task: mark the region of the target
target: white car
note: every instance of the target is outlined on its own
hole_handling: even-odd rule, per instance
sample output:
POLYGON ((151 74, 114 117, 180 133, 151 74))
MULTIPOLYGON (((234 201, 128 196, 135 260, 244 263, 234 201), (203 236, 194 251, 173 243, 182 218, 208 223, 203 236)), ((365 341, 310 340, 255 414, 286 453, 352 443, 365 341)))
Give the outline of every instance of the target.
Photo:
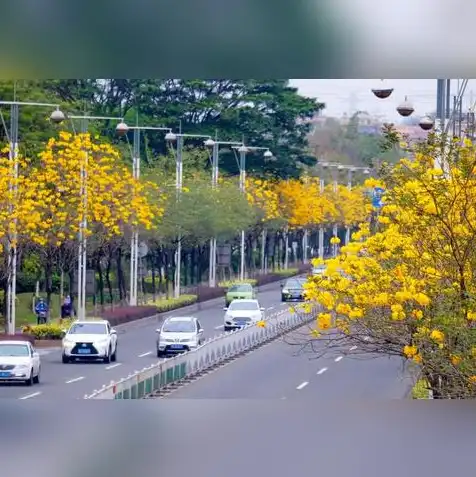
POLYGON ((117 360, 117 332, 112 328, 107 320, 85 320, 83 321, 75 321, 65 333, 62 343, 62 362, 67 363, 76 359, 102 360, 106 363, 117 360))
POLYGON ((323 276, 323 275, 327 268, 326 265, 324 265, 322 264, 312 268, 312 275, 315 276, 323 276))
POLYGON ((40 376, 41 364, 39 354, 34 348, 29 341, 0 341, 0 381, 17 382, 24 382, 28 385, 36 384, 40 382, 40 376))
POLYGON ((224 332, 242 328, 248 325, 256 323, 264 319, 264 312, 265 308, 260 307, 258 300, 252 299, 247 299, 245 300, 242 299, 238 300, 233 300, 230 304, 228 308, 225 307, 226 312, 224 318, 224 332))
POLYGON ((164 322, 161 328, 156 330, 158 334, 157 339, 157 357, 186 352, 195 349, 203 343, 203 335, 204 331, 196 317, 171 317, 164 322))

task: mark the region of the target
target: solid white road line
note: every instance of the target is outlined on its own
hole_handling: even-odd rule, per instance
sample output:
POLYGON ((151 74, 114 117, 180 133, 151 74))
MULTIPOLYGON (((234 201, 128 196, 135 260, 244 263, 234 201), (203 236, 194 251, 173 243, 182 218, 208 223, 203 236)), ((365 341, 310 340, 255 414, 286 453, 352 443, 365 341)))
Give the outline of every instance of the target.
POLYGON ((328 368, 325 367, 321 369, 317 372, 317 375, 320 375, 327 371, 328 368))
POLYGON ((24 400, 32 398, 37 396, 43 393, 39 392, 34 392, 36 393, 29 394, 18 399, 23 400, 24 400))
POLYGON ((66 381, 66 384, 74 383, 82 380, 86 378, 82 377, 77 377, 79 378, 75 378, 68 381, 66 381))
POLYGON ((296 389, 299 390, 303 389, 305 387, 309 384, 308 382, 304 382, 298 386, 297 387, 296 389))
POLYGON ((352 346, 350 349, 350 351, 352 351, 358 348, 356 347, 358 346, 352 346))
POLYGON ((338 356, 340 357, 335 358, 335 362, 338 362, 343 359, 343 356, 338 356))
POLYGON ((272 306, 267 309, 268 310, 272 310, 276 307, 272 306))
POLYGON ((224 325, 221 325, 217 326, 213 329, 220 330, 218 329, 223 329, 224 327, 224 325))
POLYGON ((149 355, 152 354, 152 351, 148 351, 148 352, 143 353, 137 356, 140 357, 144 357, 149 355))
POLYGON ((122 365, 122 363, 116 363, 112 365, 106 367, 105 369, 108 370, 115 368, 122 365))

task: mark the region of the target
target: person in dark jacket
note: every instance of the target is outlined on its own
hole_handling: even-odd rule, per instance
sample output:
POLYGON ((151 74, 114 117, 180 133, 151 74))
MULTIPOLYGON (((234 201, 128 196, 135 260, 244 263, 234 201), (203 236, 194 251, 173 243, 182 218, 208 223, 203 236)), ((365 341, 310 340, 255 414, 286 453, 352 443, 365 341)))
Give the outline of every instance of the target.
POLYGON ((68 296, 70 295, 66 296, 63 303, 61 307, 61 318, 64 319, 68 319, 72 317, 73 311, 72 302, 70 296, 68 296))

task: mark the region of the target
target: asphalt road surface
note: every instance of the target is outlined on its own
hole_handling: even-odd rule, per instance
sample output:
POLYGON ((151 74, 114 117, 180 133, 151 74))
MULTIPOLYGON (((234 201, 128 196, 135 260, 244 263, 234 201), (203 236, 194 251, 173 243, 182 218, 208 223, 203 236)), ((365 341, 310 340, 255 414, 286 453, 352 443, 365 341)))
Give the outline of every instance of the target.
POLYGON ((412 375, 405 370, 400 359, 359 355, 356 347, 352 346, 317 359, 308 354, 301 353, 284 339, 280 339, 258 349, 167 395, 167 399, 183 398, 190 399, 284 399, 300 400, 310 398, 314 400, 353 399, 401 399, 406 397, 412 385, 412 375))
MULTIPOLYGON (((156 331, 160 322, 156 319, 145 319, 118 327, 118 362, 107 364, 96 362, 78 362, 66 364, 61 363, 61 349, 41 351, 41 383, 30 387, 20 384, 0 384, 0 398, 47 400, 62 399, 80 399, 112 381, 116 381, 132 373, 157 362, 155 343, 156 339, 156 331)), ((224 303, 224 298, 219 298, 211 301, 177 310, 166 316, 195 316, 200 320, 205 332, 203 337, 207 338, 223 333, 224 303)), ((278 282, 261 287, 257 297, 261 305, 266 308, 268 313, 272 313, 284 306, 280 301, 280 287, 278 282)))

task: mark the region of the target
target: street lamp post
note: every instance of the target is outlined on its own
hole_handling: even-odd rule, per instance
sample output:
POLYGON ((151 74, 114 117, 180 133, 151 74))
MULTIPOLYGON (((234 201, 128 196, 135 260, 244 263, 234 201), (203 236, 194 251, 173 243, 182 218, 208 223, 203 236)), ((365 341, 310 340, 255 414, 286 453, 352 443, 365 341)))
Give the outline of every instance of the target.
MULTIPOLYGON (((211 139, 210 135, 190 134, 180 134, 169 131, 165 136, 166 141, 171 142, 176 142, 176 194, 177 200, 179 200, 183 185, 183 149, 184 139, 189 138, 202 138, 211 139)), ((179 231, 178 237, 178 241, 176 253, 176 262, 174 281, 174 297, 177 298, 180 296, 181 270, 181 235, 179 231)))
POLYGON ((0 101, 0 105, 9 105, 11 110, 10 125, 10 133, 6 135, 9 136, 9 159, 11 166, 12 175, 9 187, 9 191, 13 197, 13 201, 10 205, 10 214, 14 216, 11 236, 8 241, 7 284, 6 311, 6 328, 8 334, 15 334, 16 322, 16 283, 18 254, 17 243, 18 239, 17 224, 17 219, 14 215, 15 202, 17 198, 18 190, 19 169, 18 150, 19 110, 20 106, 26 106, 50 108, 55 108, 54 112, 50 117, 52 122, 59 123, 63 121, 65 117, 57 104, 33 102, 9 101, 0 101))
MULTIPOLYGON (((265 151, 263 156, 265 160, 269 160, 273 158, 273 155, 269 148, 263 147, 247 146, 243 144, 239 147, 232 147, 238 150, 239 154, 240 186, 240 191, 244 194, 246 191, 246 153, 263 150, 265 151)), ((241 232, 240 257, 240 280, 243 281, 245 273, 245 232, 243 229, 241 232)))
MULTIPOLYGON (((159 127, 139 126, 136 120, 136 126, 129 126, 123 122, 119 123, 116 128, 116 131, 119 136, 127 135, 128 131, 133 130, 133 148, 132 161, 133 175, 134 179, 139 180, 140 176, 140 131, 164 131, 171 132, 171 128, 159 127)), ((139 279, 138 274, 139 258, 139 233, 136 227, 132 230, 131 245, 130 276, 129 306, 138 306, 138 285, 139 279)))
MULTIPOLYGON (((218 141, 210 138, 205 141, 204 145, 212 148, 212 188, 214 189, 218 186, 219 164, 219 147, 222 145, 227 145, 231 146, 236 145, 241 145, 241 142, 225 141, 218 141)), ((217 243, 216 237, 210 239, 210 249, 209 272, 209 287, 216 287, 216 265, 217 243)))
MULTIPOLYGON (((86 288, 87 266, 87 231, 88 223, 87 219, 88 199, 88 177, 87 172, 88 168, 89 156, 88 152, 84 150, 84 157, 80 165, 80 196, 82 203, 82 216, 80 222, 78 237, 79 244, 78 249, 78 271, 77 284, 78 294, 77 317, 80 321, 86 319, 86 288)), ((74 120, 81 120, 81 130, 83 134, 87 133, 89 121, 93 120, 110 121, 118 121, 123 122, 123 118, 102 116, 79 115, 67 115, 67 119, 74 120)))
MULTIPOLYGON (((346 166, 342 166, 348 170, 348 182, 347 186, 349 191, 353 190, 352 189, 352 181, 353 175, 351 175, 359 170, 362 170, 365 175, 368 175, 370 172, 368 168, 364 167, 350 166, 351 167, 346 166)), ((346 226, 345 246, 346 244, 347 246, 350 242, 351 234, 351 228, 350 226, 346 226)))

